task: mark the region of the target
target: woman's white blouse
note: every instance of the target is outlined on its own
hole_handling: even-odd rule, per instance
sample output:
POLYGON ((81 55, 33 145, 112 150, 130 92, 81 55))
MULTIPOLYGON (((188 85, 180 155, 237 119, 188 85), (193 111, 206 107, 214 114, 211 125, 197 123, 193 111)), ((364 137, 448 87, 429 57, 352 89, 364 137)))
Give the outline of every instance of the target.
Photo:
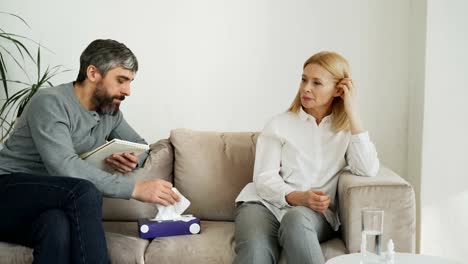
POLYGON ((286 195, 293 191, 320 190, 331 196, 331 202, 328 210, 324 214, 327 220, 336 231, 340 224, 338 214, 336 213, 337 205, 335 201, 338 177, 337 173, 347 166, 353 174, 364 176, 375 176, 379 169, 379 162, 374 144, 370 140, 367 132, 353 135, 348 131, 333 132, 331 126, 332 115, 326 116, 318 126, 315 118, 301 109, 299 113, 288 112, 280 114, 272 118, 265 126, 258 139, 256 147, 256 155, 254 169, 253 182, 246 185, 236 199, 236 202, 261 201, 275 216, 279 222, 291 206, 285 200, 286 195))

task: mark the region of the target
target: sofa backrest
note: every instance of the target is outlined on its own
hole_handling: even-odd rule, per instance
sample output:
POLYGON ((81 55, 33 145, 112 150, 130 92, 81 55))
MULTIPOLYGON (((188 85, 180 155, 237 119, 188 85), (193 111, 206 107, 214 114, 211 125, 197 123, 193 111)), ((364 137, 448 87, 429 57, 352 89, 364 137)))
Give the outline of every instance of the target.
POLYGON ((252 180, 255 155, 255 149, 258 133, 242 132, 221 133, 217 132, 203 132, 186 129, 178 129, 171 131, 170 140, 174 148, 174 186, 186 197, 192 202, 186 213, 193 214, 202 219, 207 220, 234 221, 235 199, 244 186, 252 180))
MULTIPOLYGON (((150 145, 150 151, 149 155, 141 169, 138 169, 126 176, 135 177, 138 179, 146 179, 157 178, 166 180, 172 182, 172 177, 174 153, 171 145, 168 139, 164 139, 150 145)), ((139 218, 154 218, 157 211, 154 204, 139 202, 141 201, 107 198, 103 198, 103 221, 134 221, 139 218)))

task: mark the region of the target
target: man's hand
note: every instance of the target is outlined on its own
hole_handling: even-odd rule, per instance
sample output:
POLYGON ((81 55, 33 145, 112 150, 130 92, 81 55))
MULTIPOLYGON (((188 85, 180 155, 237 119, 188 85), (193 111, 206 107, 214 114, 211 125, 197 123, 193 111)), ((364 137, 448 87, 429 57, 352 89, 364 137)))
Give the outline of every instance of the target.
POLYGON ((307 207, 313 210, 318 212, 323 213, 327 210, 331 200, 329 195, 326 195, 324 192, 312 190, 302 192, 296 191, 292 192, 286 196, 286 200, 289 204, 294 206, 298 205, 307 207))
POLYGON ((132 153, 125 152, 121 154, 113 154, 108 157, 105 159, 106 163, 118 171, 124 173, 130 172, 135 169, 139 162, 139 160, 137 156, 132 153))
POLYGON ((166 206, 174 203, 180 201, 180 197, 172 190, 172 183, 159 179, 150 179, 152 180, 141 181, 137 181, 132 194, 132 198, 140 201, 145 202, 160 204, 166 206))

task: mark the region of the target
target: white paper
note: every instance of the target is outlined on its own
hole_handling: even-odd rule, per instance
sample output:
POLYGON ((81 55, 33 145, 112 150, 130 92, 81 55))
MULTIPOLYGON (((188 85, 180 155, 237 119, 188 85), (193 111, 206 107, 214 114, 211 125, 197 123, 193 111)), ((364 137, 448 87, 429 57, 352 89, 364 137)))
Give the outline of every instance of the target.
POLYGON ((190 205, 190 201, 181 194, 176 188, 172 188, 173 191, 180 197, 180 201, 176 203, 173 205, 164 206, 164 205, 157 204, 158 213, 157 213, 155 218, 151 219, 151 220, 155 221, 172 220, 182 220, 186 219, 182 215, 185 211, 190 205))

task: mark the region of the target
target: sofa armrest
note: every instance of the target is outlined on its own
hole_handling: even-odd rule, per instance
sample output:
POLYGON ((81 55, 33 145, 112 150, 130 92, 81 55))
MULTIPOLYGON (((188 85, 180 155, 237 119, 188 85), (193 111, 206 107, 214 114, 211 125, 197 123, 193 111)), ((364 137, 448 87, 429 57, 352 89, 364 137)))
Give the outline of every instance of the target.
POLYGON ((380 208, 384 210, 384 227, 382 241, 382 250, 386 251, 386 244, 389 239, 393 239, 395 246, 395 251, 400 252, 415 252, 415 236, 416 232, 415 203, 415 195, 413 189, 409 183, 390 169, 382 167, 376 177, 369 177, 357 176, 346 170, 342 171, 339 177, 338 188, 339 209, 340 215, 342 236, 347 248, 350 253, 358 252, 360 250, 361 236, 361 208, 370 207, 380 208))

